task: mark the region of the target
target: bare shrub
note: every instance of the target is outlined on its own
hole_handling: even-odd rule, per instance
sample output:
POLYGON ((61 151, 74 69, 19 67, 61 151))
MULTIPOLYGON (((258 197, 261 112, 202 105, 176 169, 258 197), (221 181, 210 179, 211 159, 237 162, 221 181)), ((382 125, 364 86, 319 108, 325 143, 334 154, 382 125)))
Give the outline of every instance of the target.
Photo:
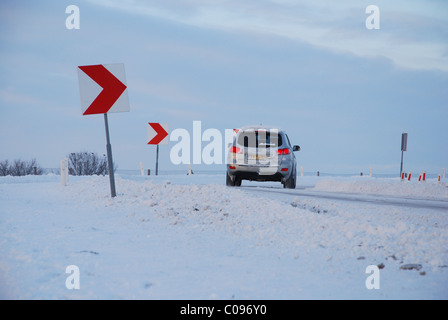
POLYGON ((36 159, 33 159, 29 161, 24 161, 19 159, 15 159, 11 164, 8 160, 0 161, 0 176, 5 176, 9 175, 14 176, 37 175, 42 175, 44 170, 38 165, 36 159))
MULTIPOLYGON (((85 152, 70 153, 68 156, 69 164, 69 171, 71 175, 79 176, 86 175, 104 175, 108 174, 108 163, 106 155, 100 156, 96 153, 83 151, 85 152)), ((115 165, 114 168, 115 171, 115 165)))
POLYGON ((5 160, 0 162, 0 176, 5 176, 9 175, 9 161, 7 160, 5 160))

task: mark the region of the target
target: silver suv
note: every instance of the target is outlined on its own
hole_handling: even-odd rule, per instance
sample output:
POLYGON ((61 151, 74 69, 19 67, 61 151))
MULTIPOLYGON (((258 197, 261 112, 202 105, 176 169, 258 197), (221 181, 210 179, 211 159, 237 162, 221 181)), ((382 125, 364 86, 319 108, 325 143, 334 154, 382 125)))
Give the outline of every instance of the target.
POLYGON ((227 159, 227 165, 226 186, 241 186, 242 180, 261 181, 278 181, 282 183, 284 187, 294 189, 296 186, 297 163, 296 158, 293 152, 301 150, 297 145, 292 146, 286 133, 280 129, 260 126, 252 126, 239 129, 230 146, 227 159))

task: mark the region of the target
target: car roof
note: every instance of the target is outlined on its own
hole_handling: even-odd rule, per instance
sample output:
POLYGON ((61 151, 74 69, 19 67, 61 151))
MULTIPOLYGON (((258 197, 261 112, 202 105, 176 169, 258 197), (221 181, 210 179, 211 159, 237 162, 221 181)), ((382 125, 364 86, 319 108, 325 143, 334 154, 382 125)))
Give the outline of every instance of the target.
POLYGON ((279 128, 274 126, 258 125, 253 125, 249 126, 244 126, 239 129, 244 132, 262 130, 267 130, 265 131, 271 130, 275 130, 280 133, 281 132, 283 132, 283 130, 279 128))

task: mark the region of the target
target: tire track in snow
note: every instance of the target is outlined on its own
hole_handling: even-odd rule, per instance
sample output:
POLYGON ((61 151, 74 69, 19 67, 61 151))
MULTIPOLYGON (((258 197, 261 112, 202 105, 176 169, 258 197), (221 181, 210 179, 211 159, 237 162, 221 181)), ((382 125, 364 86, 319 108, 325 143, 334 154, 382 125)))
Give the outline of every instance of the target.
POLYGON ((286 189, 282 189, 270 187, 263 187, 243 186, 242 189, 252 192, 275 193, 290 196, 302 196, 306 197, 319 198, 342 201, 357 202, 377 204, 381 205, 396 206, 415 208, 419 208, 439 210, 446 210, 448 213, 448 201, 440 200, 417 199, 409 198, 390 197, 381 195, 359 194, 332 192, 315 191, 309 190, 305 187, 294 189, 296 190, 286 189))

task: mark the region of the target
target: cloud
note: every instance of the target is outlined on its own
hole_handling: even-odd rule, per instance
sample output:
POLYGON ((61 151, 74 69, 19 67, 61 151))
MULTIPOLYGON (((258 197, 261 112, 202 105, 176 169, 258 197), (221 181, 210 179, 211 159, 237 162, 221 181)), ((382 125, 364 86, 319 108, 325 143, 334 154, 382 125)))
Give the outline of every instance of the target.
POLYGON ((90 0, 95 4, 129 12, 133 14, 141 14, 153 17, 172 20, 181 23, 203 28, 211 28, 233 32, 247 32, 278 36, 303 42, 332 51, 352 54, 364 57, 383 56, 393 61, 397 66, 412 69, 436 69, 448 71, 448 60, 446 53, 448 46, 448 19, 440 11, 448 9, 448 5, 440 1, 415 1, 411 3, 401 0, 392 2, 381 0, 375 1, 380 9, 381 30, 366 30, 365 21, 368 16, 365 12, 368 3, 353 0, 345 1, 292 1, 288 0, 218 1, 191 0, 185 1, 146 1, 90 0))

